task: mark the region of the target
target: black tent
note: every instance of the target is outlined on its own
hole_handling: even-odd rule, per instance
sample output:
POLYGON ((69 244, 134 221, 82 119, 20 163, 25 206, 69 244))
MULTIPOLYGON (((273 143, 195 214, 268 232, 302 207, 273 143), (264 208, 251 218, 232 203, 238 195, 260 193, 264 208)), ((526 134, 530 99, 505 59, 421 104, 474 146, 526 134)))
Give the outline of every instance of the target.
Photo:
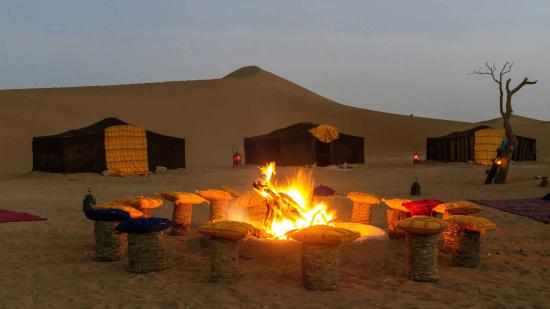
POLYGON ((298 123, 285 128, 279 129, 265 135, 244 138, 245 160, 245 164, 251 164, 262 165, 268 162, 275 162, 281 166, 313 164, 315 163, 319 166, 326 166, 331 164, 354 163, 364 163, 364 139, 361 137, 340 133, 339 138, 330 143, 323 143, 307 131, 319 125, 312 123, 298 123))
MULTIPOLYGON (((493 128, 483 125, 468 130, 453 132, 444 136, 427 138, 427 147, 426 156, 428 160, 434 160, 446 162, 463 162, 474 161, 475 151, 475 132, 481 130, 493 128)), ((518 161, 536 161, 536 139, 516 135, 518 140, 518 144, 511 160, 518 161)))
MULTIPOLYGON (((116 118, 107 118, 84 128, 70 130, 56 135, 33 137, 33 170, 63 173, 90 172, 101 172, 107 169, 104 139, 106 128, 119 125, 127 125, 129 124, 116 118)), ((155 170, 157 166, 163 166, 170 169, 179 168, 185 168, 185 139, 168 136, 146 130, 148 166, 150 171, 155 170)))

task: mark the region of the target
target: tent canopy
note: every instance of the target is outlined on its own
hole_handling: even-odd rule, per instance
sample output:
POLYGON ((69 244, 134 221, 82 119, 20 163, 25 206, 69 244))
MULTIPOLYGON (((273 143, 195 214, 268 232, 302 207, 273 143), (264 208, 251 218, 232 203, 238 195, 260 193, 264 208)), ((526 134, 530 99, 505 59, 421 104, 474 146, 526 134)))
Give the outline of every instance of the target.
POLYGON ((362 137, 355 136, 341 133, 335 128, 327 125, 320 126, 313 123, 299 123, 280 129, 275 130, 268 134, 244 138, 245 158, 245 163, 260 165, 273 161, 282 166, 296 165, 315 164, 322 166, 333 164, 352 163, 364 163, 364 141, 362 137), (320 138, 311 132, 320 133, 320 138), (321 141, 325 140, 329 142, 321 141))
POLYGON ((339 138, 339 130, 332 126, 323 124, 309 130, 307 131, 310 133, 320 141, 324 143, 329 143, 339 138))
POLYGON ((129 124, 116 118, 106 118, 98 122, 86 127, 70 130, 56 135, 33 137, 33 170, 39 170, 49 172, 69 173, 82 172, 101 172, 107 169, 115 174, 124 175, 144 174, 154 169, 158 166, 164 166, 168 168, 185 168, 185 139, 168 136, 152 132, 129 124))
MULTIPOLYGON (((481 164, 486 165, 491 164, 491 160, 496 156, 496 150, 500 146, 505 135, 504 131, 499 129, 494 129, 488 126, 483 125, 462 131, 453 132, 444 136, 427 138, 427 149, 426 154, 428 160, 434 160, 446 162, 467 162, 471 161, 477 164, 481 164)), ((518 140, 518 144, 511 160, 519 161, 536 160, 536 139, 516 135, 518 140)))

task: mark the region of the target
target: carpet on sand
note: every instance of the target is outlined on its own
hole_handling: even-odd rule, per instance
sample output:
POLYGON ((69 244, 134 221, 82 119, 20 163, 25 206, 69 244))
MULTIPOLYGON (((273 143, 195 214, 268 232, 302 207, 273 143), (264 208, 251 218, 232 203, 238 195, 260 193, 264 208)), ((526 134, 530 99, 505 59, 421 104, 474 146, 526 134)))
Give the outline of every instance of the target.
POLYGON ((550 201, 539 198, 526 198, 522 199, 496 200, 471 200, 474 202, 503 211, 530 218, 534 220, 542 222, 546 224, 550 223, 550 201))
POLYGON ((28 213, 18 212, 1 209, 0 210, 0 223, 10 222, 27 221, 31 221, 46 220, 48 219, 44 218, 34 215, 28 213))

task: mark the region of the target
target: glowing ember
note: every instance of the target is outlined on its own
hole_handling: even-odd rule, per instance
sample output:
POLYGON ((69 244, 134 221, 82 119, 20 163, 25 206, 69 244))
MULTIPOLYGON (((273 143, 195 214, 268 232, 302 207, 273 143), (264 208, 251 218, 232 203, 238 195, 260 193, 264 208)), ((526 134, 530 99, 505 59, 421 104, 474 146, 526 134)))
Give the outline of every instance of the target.
POLYGON ((313 203, 312 196, 314 185, 313 179, 311 173, 307 173, 303 170, 299 170, 293 178, 287 180, 283 185, 279 185, 274 179, 276 174, 275 163, 272 162, 261 168, 263 177, 257 180, 253 186, 259 193, 267 199, 268 209, 264 223, 264 230, 275 238, 282 239, 286 239, 285 233, 291 230, 304 228, 313 225, 325 224, 329 225, 335 216, 333 212, 329 211, 327 205, 320 203, 313 203))

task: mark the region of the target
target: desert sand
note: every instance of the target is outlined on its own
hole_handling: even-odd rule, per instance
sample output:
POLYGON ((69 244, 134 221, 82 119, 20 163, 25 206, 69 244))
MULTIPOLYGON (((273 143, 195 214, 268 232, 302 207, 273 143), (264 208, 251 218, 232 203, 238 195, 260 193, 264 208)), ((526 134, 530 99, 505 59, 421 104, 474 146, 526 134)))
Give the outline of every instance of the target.
MULTIPOLYGON (((241 247, 240 267, 242 279, 234 285, 210 284, 208 252, 200 247, 197 232, 182 237, 166 236, 168 270, 156 273, 132 274, 125 271, 126 260, 108 263, 93 262, 93 223, 82 214, 82 200, 89 187, 100 203, 131 195, 173 190, 191 191, 224 185, 242 192, 249 189, 260 172, 254 165, 232 170, 230 163, 231 145, 236 143, 242 147, 242 137, 266 133, 276 128, 300 121, 313 121, 333 124, 348 133, 365 136, 366 163, 347 170, 314 167, 315 182, 333 187, 339 192, 364 191, 387 198, 407 197, 410 185, 417 176, 422 186, 422 197, 448 200, 543 197, 550 189, 538 187, 534 176, 550 174, 549 123, 522 117, 514 117, 516 133, 537 138, 539 162, 514 162, 506 185, 483 185, 485 167, 462 163, 424 162, 413 169, 410 157, 412 146, 424 151, 426 137, 442 135, 451 131, 470 128, 476 124, 390 114, 349 107, 319 96, 295 84, 255 67, 246 67, 222 79, 135 85, 0 91, 0 146, 3 160, 0 166, 0 208, 31 213, 46 217, 48 221, 0 223, 0 274, 0 308, 32 308, 55 307, 86 308, 205 308, 266 307, 297 308, 547 308, 550 304, 550 226, 519 216, 484 207, 480 215, 494 221, 499 228, 483 236, 481 266, 474 269, 453 267, 447 253, 439 253, 440 281, 435 283, 412 282, 407 277, 406 246, 404 240, 370 241, 346 245, 342 249, 341 283, 337 292, 308 291, 302 287, 298 244, 289 242, 263 247, 244 243, 241 247), (52 134, 87 125, 110 115, 160 133, 187 138, 188 168, 144 177, 107 177, 97 174, 53 174, 32 171, 31 140, 33 136, 52 134)), ((351 214, 351 201, 335 198, 330 204, 340 221, 348 221, 351 214)), ((373 225, 386 228, 385 206, 376 206, 373 215, 373 225)), ((207 221, 208 207, 196 206, 192 222, 195 227, 207 221)), ((168 203, 154 211, 155 216, 171 218, 172 205, 168 203)), ((280 168, 281 175, 291 173, 295 168, 280 168)), ((486 123, 498 124, 498 119, 486 123)))
MULTIPOLYGON (((233 170, 229 168, 192 168, 144 177, 117 178, 91 174, 55 175, 37 172, 2 177, 0 181, 0 204, 5 208, 34 213, 47 217, 47 221, 10 223, 0 224, 2 272, 0 307, 9 308, 36 307, 141 307, 191 308, 208 307, 302 307, 311 308, 330 307, 345 308, 383 307, 438 308, 446 307, 491 308, 544 308, 548 306, 550 265, 550 226, 526 218, 484 207, 481 215, 494 221, 500 228, 483 236, 481 266, 475 269, 456 268, 450 265, 450 255, 439 253, 440 281, 436 283, 411 282, 407 277, 405 240, 372 241, 344 246, 342 253, 342 272, 339 290, 327 292, 305 290, 301 283, 298 245, 284 245, 281 249, 241 246, 241 280, 237 284, 225 286, 209 283, 209 260, 207 250, 201 249, 197 233, 182 237, 166 237, 168 270, 158 273, 132 274, 125 271, 126 260, 109 263, 93 262, 93 223, 85 218, 81 209, 81 200, 90 186, 99 202, 134 194, 151 194, 163 190, 193 190, 226 185, 241 191, 248 190, 259 172, 254 166, 233 170)), ((508 185, 482 186, 484 167, 464 164, 424 163, 414 169, 409 162, 381 159, 349 171, 314 168, 316 183, 330 185, 339 192, 366 191, 385 197, 407 196, 410 183, 418 176, 423 189, 423 197, 434 197, 448 201, 469 198, 503 198, 543 196, 549 188, 538 188, 534 175, 550 173, 548 165, 537 163, 514 164, 508 185)), ((331 204, 339 220, 348 221, 351 214, 351 201, 336 198, 331 204)), ((208 206, 194 208, 193 226, 207 222, 208 206)), ((376 206, 373 215, 373 225, 385 228, 385 206, 376 206)), ((170 217, 172 206, 168 203, 155 211, 155 216, 170 217)), ((289 173, 293 168, 281 168, 280 173, 289 173)))

